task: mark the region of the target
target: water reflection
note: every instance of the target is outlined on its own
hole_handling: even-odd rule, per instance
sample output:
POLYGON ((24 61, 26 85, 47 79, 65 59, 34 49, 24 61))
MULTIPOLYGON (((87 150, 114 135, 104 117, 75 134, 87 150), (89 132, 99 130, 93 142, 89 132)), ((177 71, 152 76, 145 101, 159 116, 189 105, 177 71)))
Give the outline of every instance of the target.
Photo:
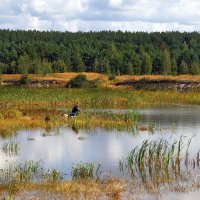
POLYGON ((78 134, 80 129, 79 128, 76 124, 73 124, 72 126, 72 130, 76 133, 74 134, 78 134))
POLYGON ((8 141, 10 142, 6 142, 2 144, 2 152, 5 153, 6 157, 13 157, 18 155, 20 147, 19 148, 19 143, 17 143, 14 141, 8 141))
POLYGON ((60 133, 60 128, 56 127, 58 128, 53 128, 49 126, 46 126, 46 127, 42 133, 40 134, 44 137, 49 136, 59 135, 60 133))

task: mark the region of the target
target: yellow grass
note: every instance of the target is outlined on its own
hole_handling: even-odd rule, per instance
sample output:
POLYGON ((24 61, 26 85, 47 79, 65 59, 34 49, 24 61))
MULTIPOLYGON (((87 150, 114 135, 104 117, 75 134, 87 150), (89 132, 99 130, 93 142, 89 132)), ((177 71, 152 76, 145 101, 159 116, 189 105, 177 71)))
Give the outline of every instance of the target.
MULTIPOLYGON (((78 75, 80 73, 53 73, 45 76, 38 75, 34 74, 29 74, 28 77, 32 80, 53 80, 64 81, 68 81, 78 75)), ((107 80, 107 75, 96 73, 84 73, 86 72, 80 74, 85 74, 88 80, 93 80, 98 79, 103 80, 107 80)), ((21 76, 21 74, 2 74, 4 75, 0 75, 0 78, 4 80, 19 80, 21 76)))
POLYGON ((177 180, 174 184, 170 180, 166 180, 163 184, 163 188, 157 187, 159 186, 151 181, 141 182, 137 180, 127 181, 120 179, 109 178, 99 181, 91 179, 70 180, 62 182, 55 182, 49 181, 38 183, 12 183, 8 185, 0 185, 0 194, 3 199, 10 199, 43 200, 55 199, 64 200, 68 199, 73 200, 79 200, 86 199, 95 200, 99 199, 104 200, 110 200, 133 199, 147 199, 148 197, 151 199, 160 199, 162 195, 163 191, 174 192, 180 195, 186 192, 191 192, 199 189, 198 186, 192 183, 190 184, 181 184, 181 180, 177 180))
MULTIPOLYGON (((164 75, 128 75, 116 76, 116 79, 114 80, 109 81, 108 79, 108 75, 97 73, 91 73, 93 72, 87 73, 85 72, 81 74, 85 74, 88 80, 93 80, 98 79, 104 82, 104 85, 102 86, 106 86, 109 87, 110 85, 111 84, 118 81, 131 81, 129 80, 137 81, 142 79, 155 80, 167 80, 186 81, 200 81, 200 75, 188 75, 190 74, 184 75, 179 75, 175 76, 169 75, 168 76, 164 75)), ((80 73, 72 73, 74 72, 69 73, 65 72, 67 73, 55 73, 49 74, 45 76, 38 75, 34 74, 30 74, 28 75, 29 79, 34 80, 55 80, 59 82, 63 85, 68 81, 78 75, 80 73)), ((0 79, 5 80, 19 80, 21 76, 20 74, 2 74, 4 75, 0 75, 0 79)))
POLYGON ((90 179, 86 179, 74 181, 67 181, 60 183, 51 182, 51 181, 40 183, 27 183, 25 184, 21 183, 13 184, 9 187, 6 185, 0 185, 0 192, 2 193, 6 191, 10 190, 9 192, 13 194, 13 196, 22 198, 23 196, 28 194, 29 199, 31 196, 31 191, 36 191, 34 197, 35 195, 34 199, 47 199, 44 197, 48 194, 56 196, 60 199, 61 197, 62 195, 62 199, 100 199, 98 198, 105 199, 121 199, 120 197, 121 193, 125 192, 125 181, 113 179, 114 178, 110 178, 103 181, 98 181, 90 179), (60 198, 59 197, 60 194, 60 198))
POLYGON ((130 76, 130 75, 117 76, 116 79, 118 81, 122 81, 133 80, 137 81, 142 79, 155 80, 167 80, 184 81, 200 81, 200 75, 192 75, 186 74, 188 75, 179 75, 175 76, 169 75, 168 76, 164 75, 134 75, 130 76))

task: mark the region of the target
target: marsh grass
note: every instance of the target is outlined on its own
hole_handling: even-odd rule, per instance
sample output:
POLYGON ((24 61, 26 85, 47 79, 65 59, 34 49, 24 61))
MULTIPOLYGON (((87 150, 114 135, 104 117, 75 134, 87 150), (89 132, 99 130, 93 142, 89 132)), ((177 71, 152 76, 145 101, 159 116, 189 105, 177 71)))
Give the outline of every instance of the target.
POLYGON ((178 92, 146 91, 136 91, 128 89, 110 89, 106 88, 86 89, 75 89, 53 88, 28 88, 6 87, 0 87, 0 134, 3 136, 13 133, 20 128, 35 128, 39 127, 44 128, 47 126, 52 127, 61 126, 67 124, 71 127, 74 123, 76 127, 90 129, 88 128, 99 127, 110 129, 125 130, 126 127, 128 131, 135 131, 135 126, 137 123, 139 116, 136 112, 132 112, 125 114, 112 114, 107 112, 100 114, 96 112, 92 113, 87 112, 88 107, 95 109, 99 108, 103 109, 107 108, 120 109, 132 109, 136 110, 137 107, 153 106, 162 105, 185 104, 200 105, 200 93, 190 92, 186 92, 182 93, 178 92), (78 103, 82 112, 75 122, 70 119, 63 119, 63 113, 57 109, 59 108, 66 108, 70 110, 73 107, 74 103, 78 103))
POLYGON ((63 179, 64 174, 63 174, 59 171, 55 169, 50 169, 46 170, 43 168, 43 164, 42 161, 34 161, 30 160, 32 161, 27 161, 24 163, 13 164, 8 166, 7 168, 3 169, 0 170, 0 184, 7 185, 9 186, 12 185, 24 183, 30 183, 44 181, 48 180, 49 181, 57 182, 63 179))
POLYGON ((42 109, 64 107, 71 109, 74 104, 77 103, 79 104, 81 108, 108 108, 121 109, 141 107, 153 105, 180 104, 185 104, 200 105, 200 93, 196 92, 186 92, 164 91, 136 91, 132 89, 110 89, 106 88, 86 89, 75 89, 53 88, 32 88, 2 87, 0 90, 0 109, 12 108, 14 107, 19 110, 22 109, 24 110, 32 108, 42 109))
POLYGON ((9 110, 8 108, 6 114, 2 114, 3 118, 0 121, 0 133, 2 137, 5 137, 14 134, 18 129, 22 129, 24 128, 28 129, 37 128, 45 128, 44 136, 48 136, 50 132, 58 127, 62 126, 66 126, 75 127, 78 129, 95 129, 100 127, 108 130, 112 129, 119 130, 126 130, 130 132, 134 130, 138 123, 139 119, 139 115, 137 111, 133 111, 125 113, 100 112, 90 112, 82 110, 80 114, 74 118, 64 116, 64 112, 62 110, 40 109, 34 109, 30 108, 25 110, 26 114, 24 115, 20 113, 24 113, 24 110, 20 109, 21 110, 14 109, 15 111, 14 113, 19 113, 21 115, 16 114, 14 118, 13 111, 11 108, 11 114, 9 114, 9 110), (12 115, 13 117, 9 117, 12 115))
POLYGON ((132 127, 137 125, 139 121, 139 116, 138 112, 132 111, 132 112, 126 113, 122 113, 102 112, 86 112, 82 113, 74 119, 66 119, 70 122, 71 121, 72 122, 73 121, 76 126, 83 128, 98 127, 116 130, 120 130, 120 128, 126 130, 132 130, 132 127))
POLYGON ((72 165, 71 174, 72 179, 84 179, 88 178, 93 179, 95 178, 95 164, 93 163, 80 163, 78 164, 74 164, 72 165))
MULTIPOLYGON (((31 183, 21 184, 15 185, 15 189, 14 192, 4 192, 4 196, 9 197, 13 199, 31 199, 29 198, 41 200, 57 199, 61 200, 68 199, 89 199, 93 200, 98 199, 114 199, 119 200, 125 191, 126 184, 125 181, 119 180, 112 178, 103 181, 98 181, 91 179, 85 179, 73 180, 61 182, 56 183, 51 181, 38 183, 31 183)), ((1 191, 5 191, 5 188, 1 188, 0 187, 1 191)))
POLYGON ((0 193, 4 195, 6 199, 23 198, 23 191, 25 195, 24 199, 28 198, 34 194, 36 198, 43 199, 48 199, 53 196, 66 199, 67 198, 77 199, 78 198, 82 199, 83 198, 95 199, 103 196, 107 198, 113 198, 118 199, 120 195, 125 189, 125 182, 112 178, 101 180, 96 179, 95 174, 95 165, 92 163, 84 163, 74 164, 72 167, 72 180, 67 181, 63 181, 63 176, 59 171, 54 169, 45 171, 42 167, 41 162, 28 161, 28 162, 18 164, 15 166, 10 166, 7 169, 1 170, 0 177, 0 193), (39 196, 41 191, 42 196, 43 197, 39 196))
POLYGON ((4 169, 1 169, 0 174, 0 183, 3 184, 8 184, 8 185, 20 182, 20 183, 25 182, 25 183, 35 179, 39 174, 39 172, 41 169, 41 167, 40 162, 28 161, 23 164, 24 163, 20 163, 15 166, 16 165, 9 165, 8 168, 4 169))
POLYGON ((119 161, 119 166, 120 170, 124 173, 128 173, 130 177, 138 179, 138 178, 144 182, 151 181, 155 183, 172 182, 181 177, 185 175, 188 175, 189 171, 189 165, 193 170, 197 166, 199 166, 199 153, 198 151, 195 158, 189 157, 189 148, 192 139, 189 139, 185 153, 183 150, 184 144, 182 135, 179 140, 169 144, 168 141, 163 139, 159 140, 151 141, 145 140, 142 145, 134 148, 125 159, 119 161))

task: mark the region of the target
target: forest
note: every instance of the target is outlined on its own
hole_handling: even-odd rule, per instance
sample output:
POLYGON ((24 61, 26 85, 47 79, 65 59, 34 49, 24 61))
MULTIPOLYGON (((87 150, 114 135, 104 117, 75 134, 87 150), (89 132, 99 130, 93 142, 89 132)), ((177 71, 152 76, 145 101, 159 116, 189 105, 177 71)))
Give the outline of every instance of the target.
POLYGON ((109 74, 120 75, 125 74, 129 75, 160 74, 166 75, 191 74, 200 74, 200 33, 196 32, 151 32, 153 33, 141 32, 102 31, 100 32, 77 32, 39 31, 34 30, 30 31, 20 30, 4 30, 0 29, 0 74, 30 74, 28 73, 45 75, 49 73, 62 72, 95 72, 109 74))

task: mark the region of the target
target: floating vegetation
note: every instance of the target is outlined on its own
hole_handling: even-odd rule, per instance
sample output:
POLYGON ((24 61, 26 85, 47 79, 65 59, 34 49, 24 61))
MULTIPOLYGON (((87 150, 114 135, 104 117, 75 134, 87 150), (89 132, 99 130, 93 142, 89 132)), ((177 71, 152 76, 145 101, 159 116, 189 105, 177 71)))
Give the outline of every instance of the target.
POLYGON ((13 142, 15 141, 11 141, 9 142, 5 142, 2 146, 2 150, 5 154, 5 155, 10 157, 15 156, 17 156, 19 152, 20 148, 19 147, 19 143, 13 142))
POLYGON ((27 137, 27 140, 32 141, 34 141, 36 139, 32 137, 27 137))
POLYGON ((80 136, 79 138, 78 136, 78 140, 86 140, 87 138, 88 137, 84 137, 80 136))
POLYGON ((119 161, 119 166, 120 170, 124 173, 128 173, 129 176, 133 178, 139 178, 144 182, 149 181, 153 181, 154 183, 169 182, 173 181, 176 179, 188 174, 190 166, 193 170, 197 166, 198 168, 200 163, 199 152, 196 154, 196 158, 189 158, 189 148, 192 138, 188 140, 187 147, 184 153, 183 148, 184 144, 182 135, 179 140, 169 144, 168 141, 163 139, 152 141, 145 140, 140 147, 138 146, 133 149, 125 159, 119 161))

